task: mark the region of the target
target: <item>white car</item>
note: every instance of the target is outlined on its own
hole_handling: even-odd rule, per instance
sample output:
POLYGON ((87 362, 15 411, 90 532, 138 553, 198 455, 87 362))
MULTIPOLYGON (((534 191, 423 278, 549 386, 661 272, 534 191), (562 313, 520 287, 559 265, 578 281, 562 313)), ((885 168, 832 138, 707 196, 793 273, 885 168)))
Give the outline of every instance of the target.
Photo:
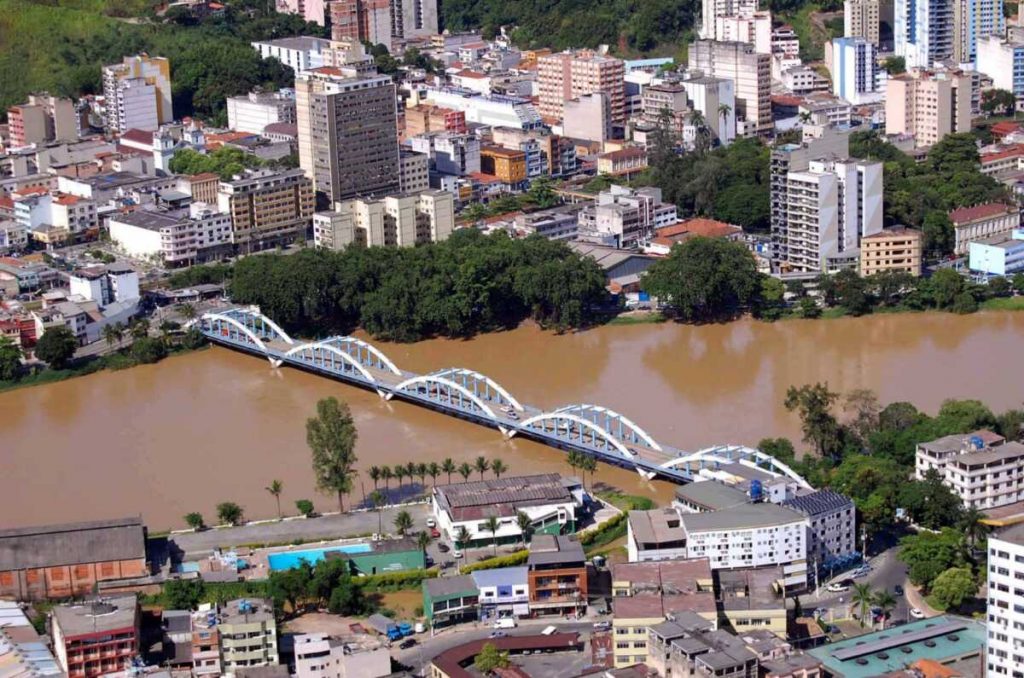
POLYGON ((925 613, 921 610, 917 608, 912 608, 910 611, 910 616, 916 619, 921 619, 926 617, 925 613))
POLYGON ((841 583, 833 583, 828 586, 827 589, 828 592, 836 593, 843 592, 850 590, 848 586, 841 583))
POLYGON ((427 518, 426 522, 426 526, 429 528, 435 528, 436 526, 436 521, 435 519, 431 517, 432 518, 427 518))
POLYGON ((452 549, 452 554, 453 558, 458 559, 462 558, 463 554, 460 550, 456 549, 454 549, 453 551, 452 549))

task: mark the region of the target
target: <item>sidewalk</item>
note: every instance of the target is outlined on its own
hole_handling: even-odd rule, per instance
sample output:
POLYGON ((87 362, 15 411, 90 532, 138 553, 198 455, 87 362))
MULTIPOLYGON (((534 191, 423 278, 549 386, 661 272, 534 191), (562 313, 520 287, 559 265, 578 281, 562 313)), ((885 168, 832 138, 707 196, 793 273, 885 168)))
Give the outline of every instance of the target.
POLYGON ((914 585, 907 579, 904 585, 905 595, 910 606, 920 610, 928 617, 932 617, 937 616, 943 613, 933 609, 929 606, 924 597, 914 585))

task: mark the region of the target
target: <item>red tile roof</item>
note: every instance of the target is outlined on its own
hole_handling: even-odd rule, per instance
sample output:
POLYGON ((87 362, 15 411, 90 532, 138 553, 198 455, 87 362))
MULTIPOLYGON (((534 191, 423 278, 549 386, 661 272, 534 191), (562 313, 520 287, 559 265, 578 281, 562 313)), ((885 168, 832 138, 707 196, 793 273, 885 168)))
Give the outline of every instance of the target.
POLYGON ((1004 215, 1016 210, 1002 203, 987 203, 970 207, 960 208, 949 213, 949 218, 954 224, 963 223, 1004 215))
POLYGON ((682 236, 691 237, 695 236, 712 237, 726 237, 742 233, 741 227, 717 220, 704 218, 692 218, 670 226, 660 228, 655 231, 655 235, 660 238, 673 239, 678 239, 682 236))
POLYGON ((983 166, 988 163, 1007 158, 1014 157, 1024 156, 1024 144, 1016 144, 998 151, 980 154, 980 162, 983 166))
POLYGON ((1000 137, 1022 129, 1022 126, 1018 123, 1011 121, 1002 121, 992 125, 990 129, 993 136, 1000 137))
POLYGON ((149 145, 153 143, 153 132, 136 129, 130 129, 120 135, 120 139, 122 140, 149 145))

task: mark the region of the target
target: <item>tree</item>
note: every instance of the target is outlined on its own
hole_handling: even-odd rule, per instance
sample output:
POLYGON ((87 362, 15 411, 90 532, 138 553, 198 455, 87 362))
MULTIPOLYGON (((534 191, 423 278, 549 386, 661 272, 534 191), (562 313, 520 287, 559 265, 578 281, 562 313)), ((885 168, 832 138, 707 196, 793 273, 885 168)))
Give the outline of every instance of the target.
POLYGON ((385 488, 385 493, 387 494, 389 487, 389 481, 394 475, 392 470, 390 466, 385 465, 381 467, 381 477, 384 482, 385 488))
POLYGON ((0 336, 0 381, 4 381, 13 382, 19 378, 22 370, 22 352, 19 346, 7 337, 0 336))
POLYGON ((61 369, 67 365, 73 356, 78 346, 78 341, 73 333, 66 327, 62 326, 46 330, 37 342, 35 349, 35 356, 55 369, 61 369))
POLYGON ((373 483, 375 490, 378 486, 378 483, 382 476, 381 472, 381 468, 377 466, 371 466, 369 470, 368 469, 368 474, 373 483))
POLYGON ((882 629, 885 630, 886 621, 890 613, 896 606, 897 602, 894 596, 887 590, 881 590, 876 593, 873 603, 881 610, 882 624, 882 629))
POLYGON ((464 462, 458 466, 457 471, 462 477, 464 481, 468 481, 469 476, 471 475, 474 469, 471 465, 466 462, 464 462))
POLYGON ((420 531, 417 536, 417 546, 422 550, 426 550, 431 540, 431 537, 429 533, 425 531, 420 531))
POLYGON ((1024 273, 1017 273, 1012 277, 1011 282, 1014 292, 1018 294, 1024 294, 1024 273))
POLYGON ((517 526, 520 531, 523 544, 523 548, 526 548, 527 540, 532 530, 532 519, 524 512, 518 511, 516 515, 516 520, 517 526))
POLYGON ((400 536, 405 536, 406 532, 413 526, 413 521, 411 516, 408 511, 402 509, 396 516, 394 520, 394 524, 400 536))
POLYGON ((162 594, 167 609, 174 610, 194 610, 202 600, 205 587, 202 579, 169 579, 163 586, 162 594))
POLYGON ((944 609, 958 608, 977 593, 978 584, 969 567, 955 567, 946 570, 936 577, 931 586, 931 594, 935 601, 944 609))
POLYGON ((860 627, 865 626, 864 621, 875 598, 875 593, 872 589, 869 584, 854 584, 854 590, 851 596, 851 603, 859 608, 859 617, 860 627))
POLYGON ((924 531, 902 538, 898 558, 908 565, 908 572, 911 582, 922 587, 927 591, 937 577, 950 568, 963 566, 965 563, 961 547, 962 535, 953 529, 947 528, 937 533, 924 531))
POLYGON ((367 606, 362 587, 352 580, 351 575, 346 571, 338 581, 331 594, 328 606, 328 611, 333 614, 346 615, 358 615, 367 613, 367 606))
POLYGON ((940 258, 952 253, 954 242, 954 231, 952 223, 945 211, 934 210, 927 213, 924 217, 921 228, 924 239, 924 244, 923 248, 926 255, 933 258, 940 258))
POLYGON ((430 476, 432 480, 432 486, 436 487, 436 482, 437 478, 440 474, 442 469, 437 462, 430 462, 427 466, 427 472, 430 476))
POLYGON ((243 509, 237 504, 233 502, 223 502, 218 504, 216 508, 218 517, 222 524, 237 525, 243 521, 243 509))
POLYGON ((890 76, 897 75, 904 73, 906 70, 905 57, 894 56, 886 59, 884 63, 883 67, 890 76))
POLYGON ((786 409, 791 412, 795 410, 799 412, 804 441, 814 446, 816 452, 823 457, 833 457, 839 453, 840 432, 838 423, 830 411, 840 394, 829 391, 827 383, 818 383, 799 387, 789 386, 784 404, 786 409))
POLYGON ((188 302, 178 305, 178 311, 182 318, 187 322, 194 320, 197 316, 197 311, 194 305, 188 302))
POLYGON ((141 339, 147 337, 150 329, 150 324, 148 320, 144 318, 139 318, 132 323, 129 329, 129 333, 133 339, 141 339))
POLYGON ((978 541, 986 537, 991 528, 984 521, 987 515, 975 507, 971 506, 966 508, 963 513, 957 526, 968 539, 973 550, 978 541))
POLYGON ((784 463, 788 463, 795 460, 795 450, 791 441, 786 438, 768 438, 762 439, 758 442, 757 447, 760 451, 784 463))
POLYGON ((272 571, 269 576, 268 587, 268 592, 274 600, 277 607, 282 608, 286 602, 294 614, 299 613, 301 604, 306 600, 309 593, 313 572, 312 568, 307 561, 302 561, 299 567, 290 568, 286 570, 272 571))
POLYGON ((591 475, 591 489, 593 486, 593 472, 597 470, 598 463, 595 457, 588 455, 583 455, 581 462, 581 469, 584 473, 584 475, 589 472, 591 475))
POLYGON ((802 318, 809 319, 814 319, 820 317, 822 310, 818 303, 812 297, 804 297, 800 299, 798 307, 799 313, 802 318))
POLYGON ((441 471, 447 473, 448 480, 448 484, 451 484, 451 479, 452 473, 456 471, 456 466, 451 458, 445 458, 441 464, 441 471))
POLYGON ((1001 110, 1007 115, 1012 115, 1016 106, 1016 98, 1013 92, 1002 89, 990 89, 982 92, 981 101, 981 110, 988 115, 992 115, 1001 110))
POLYGON ((996 297, 1004 297, 1009 296, 1012 290, 1012 287, 1009 280, 1003 276, 997 276, 988 280, 987 289, 989 295, 996 297))
POLYGON ((426 463, 420 462, 416 464, 415 471, 415 475, 420 479, 420 483, 421 489, 425 487, 425 479, 428 474, 428 468, 426 463))
POLYGON ((464 524, 458 530, 456 536, 456 541, 459 546, 464 549, 470 545, 471 540, 471 536, 464 524))
POLYGON ((167 347, 163 338, 145 336, 134 341, 131 348, 131 356, 138 362, 142 364, 150 364, 161 361, 167 354, 167 347))
POLYGON ((274 497, 277 505, 278 520, 281 520, 283 517, 280 504, 280 496, 283 490, 283 483, 279 480, 274 479, 269 486, 265 487, 265 490, 274 497))
POLYGON ((108 347, 112 347, 116 343, 120 343, 122 336, 122 332, 119 324, 112 324, 114 323, 104 326, 103 331, 103 336, 108 347))
POLYGON ((486 471, 490 469, 490 462, 486 458, 482 456, 478 456, 475 461, 474 467, 476 471, 478 471, 480 475, 480 479, 483 480, 483 476, 486 471))
POLYGON ((300 499, 295 501, 296 508, 300 514, 308 518, 314 514, 315 508, 313 502, 307 499, 300 499))
POLYGON ((386 499, 383 493, 376 489, 371 492, 369 496, 369 500, 378 514, 378 534, 383 534, 382 523, 382 518, 381 507, 386 503, 386 499))
POLYGON ((334 397, 318 400, 316 417, 308 419, 306 423, 307 443, 312 452, 312 464, 317 487, 321 492, 332 492, 337 494, 340 512, 344 513, 343 496, 352 490, 352 469, 357 459, 355 447, 358 436, 347 404, 341 403, 334 397))
POLYGON ((510 664, 507 652, 502 652, 498 650, 494 644, 486 642, 474 659, 474 668, 482 674, 487 675, 491 673, 496 669, 502 669, 507 668, 510 664))
POLYGON ((844 395, 843 404, 843 410, 850 418, 848 425, 861 441, 866 441, 869 435, 878 429, 879 423, 879 416, 881 409, 877 395, 871 389, 856 389, 844 395))
POLYGON ((496 557, 496 533, 500 527, 500 523, 496 516, 490 516, 484 521, 483 525, 486 530, 492 533, 492 545, 494 550, 494 554, 496 557))
POLYGON ((929 469, 925 472, 923 480, 906 482, 900 487, 899 502, 906 510, 912 520, 923 527, 934 530, 954 526, 961 521, 963 512, 961 499, 946 485, 936 469, 929 469))
POLYGON ((491 463, 491 470, 494 474, 496 478, 500 478, 502 474, 506 472, 508 468, 500 458, 494 459, 491 463))
POLYGON ((399 488, 403 487, 402 486, 402 481, 406 474, 406 469, 404 465, 400 464, 396 464, 393 468, 393 473, 399 484, 399 488))
POLYGON ((205 527, 203 516, 197 512, 190 512, 184 516, 184 521, 192 530, 197 532, 201 530, 205 527))
POLYGON ((978 304, 975 298, 970 292, 964 291, 957 295, 950 309, 952 312, 963 315, 977 312, 978 308, 978 304))

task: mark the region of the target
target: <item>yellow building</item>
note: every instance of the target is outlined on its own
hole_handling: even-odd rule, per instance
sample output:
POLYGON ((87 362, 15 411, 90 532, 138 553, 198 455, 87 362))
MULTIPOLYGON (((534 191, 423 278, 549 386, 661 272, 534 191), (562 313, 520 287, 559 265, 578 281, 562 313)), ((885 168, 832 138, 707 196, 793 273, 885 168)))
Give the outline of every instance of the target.
POLYGON ((885 271, 900 271, 916 276, 921 276, 923 240, 922 233, 917 230, 900 227, 887 229, 875 234, 863 237, 861 241, 859 269, 860 275, 866 276, 885 271))
POLYGON ((525 152, 496 146, 486 146, 481 148, 481 173, 494 176, 504 184, 515 185, 525 182, 527 177, 526 156, 525 152))
POLYGON ((781 595, 778 583, 782 577, 781 567, 750 570, 719 570, 718 575, 719 581, 722 623, 730 626, 738 634, 753 630, 766 630, 786 638, 788 614, 785 597, 781 595))
POLYGON ((299 168, 276 173, 268 170, 253 171, 231 181, 221 182, 217 198, 219 212, 231 214, 233 242, 244 253, 290 244, 300 237, 304 239, 315 209, 315 200, 312 183, 299 168))

